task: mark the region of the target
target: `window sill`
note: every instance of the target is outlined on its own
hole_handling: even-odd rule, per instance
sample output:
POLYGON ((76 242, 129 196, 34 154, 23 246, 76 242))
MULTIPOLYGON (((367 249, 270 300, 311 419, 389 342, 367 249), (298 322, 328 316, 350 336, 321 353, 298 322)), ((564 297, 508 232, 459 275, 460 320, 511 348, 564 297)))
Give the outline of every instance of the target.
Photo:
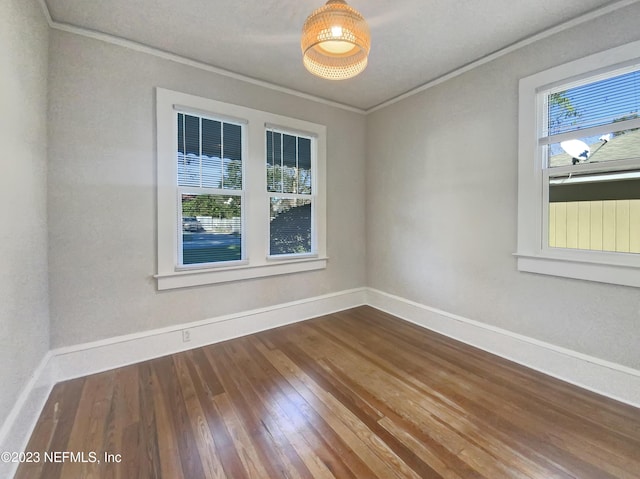
POLYGON ((517 258, 517 266, 519 271, 564 277, 613 284, 636 287, 640 287, 640 267, 636 264, 628 264, 605 262, 583 258, 563 257, 542 254, 538 255, 514 253, 517 258))
POLYGON ((154 276, 157 280, 157 290, 165 290, 204 285, 230 282, 279 275, 317 270, 326 268, 328 257, 314 258, 283 261, 272 264, 265 264, 257 266, 250 266, 246 265, 229 267, 218 267, 214 269, 187 270, 158 274, 154 276))

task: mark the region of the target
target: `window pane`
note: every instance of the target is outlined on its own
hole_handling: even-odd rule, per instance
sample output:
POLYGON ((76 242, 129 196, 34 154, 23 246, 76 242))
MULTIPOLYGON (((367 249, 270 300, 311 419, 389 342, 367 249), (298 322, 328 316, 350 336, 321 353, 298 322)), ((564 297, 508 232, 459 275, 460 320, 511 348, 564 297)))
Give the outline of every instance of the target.
POLYGON ((222 161, 220 157, 216 157, 202 156, 202 187, 215 188, 223 188, 222 173, 223 175, 222 161))
POLYGON ((267 190, 271 192, 283 192, 283 179, 282 156, 282 134, 271 131, 266 131, 267 163, 267 190))
POLYGON ((203 118, 202 121, 202 156, 221 158, 222 154, 221 152, 222 146, 222 126, 221 122, 203 118))
POLYGON ((268 130, 266 132, 266 150, 267 172, 267 191, 273 192, 278 190, 275 190, 275 166, 274 162, 273 139, 273 132, 268 130))
POLYGON ((177 140, 178 146, 178 152, 184 154, 185 150, 184 139, 184 114, 180 113, 177 116, 177 122, 178 142, 177 140))
POLYGON ((640 129, 617 131, 607 135, 579 138, 549 145, 548 149, 549 167, 554 167, 585 163, 596 163, 636 158, 640 158, 640 129))
POLYGON ((230 160, 225 158, 224 163, 224 179, 223 181, 224 189, 237 190, 242 189, 242 165, 240 161, 234 160, 230 160))
POLYGON ((549 167, 574 165, 584 163, 600 163, 608 161, 625 160, 636 158, 640 158, 640 129, 617 131, 607 135, 579 138, 549 145, 548 151, 549 159, 549 167))
POLYGON ((241 195, 192 195, 182 194, 182 265, 212 263, 230 261, 236 261, 242 259, 241 243, 241 226, 242 222, 241 195))
POLYGON ((296 194, 311 194, 312 185, 311 170, 311 139, 293 135, 267 131, 266 137, 267 181, 267 190, 271 192, 278 192, 296 194))
POLYGON ((296 137, 288 134, 283 134, 283 168, 282 172, 283 186, 283 193, 297 193, 297 146, 296 137))
POLYGON ((224 158, 239 162, 243 161, 242 160, 241 125, 225 123, 223 124, 224 146, 224 158))
POLYGON ((311 227, 312 207, 310 199, 289 199, 274 197, 270 198, 270 255, 299 254, 311 252, 311 227))
POLYGON ((177 156, 178 168, 178 186, 187 186, 200 187, 200 168, 200 118, 189 115, 178 114, 178 152, 177 156))
POLYGON ((178 168, 178 186, 185 186, 200 187, 200 159, 192 154, 186 155, 178 152, 177 156, 178 168))
POLYGON ((311 140, 308 138, 304 138, 298 137, 298 189, 297 193, 302 194, 312 194, 311 169, 311 140))
POLYGON ((179 112, 177 116, 178 122, 178 150, 177 154, 178 168, 178 186, 213 188, 239 190, 243 188, 242 175, 242 127, 236 124, 232 124, 185 114, 179 112))
POLYGON ((632 253, 640 253, 640 170, 570 175, 551 178, 549 186, 549 247, 632 253))
POLYGON ((550 94, 547 98, 548 106, 548 136, 591 127, 612 124, 616 122, 637 118, 640 110, 640 70, 631 72, 550 94))
POLYGON ((223 175, 222 188, 239 190, 243 188, 242 171, 242 141, 241 136, 242 130, 240 125, 225 123, 223 125, 223 175))
POLYGON ((200 119, 201 118, 189 115, 185 115, 185 129, 184 133, 185 137, 185 144, 186 154, 191 154, 197 157, 200 155, 200 119))
POLYGON ((296 137, 291 135, 283 134, 283 163, 285 167, 294 168, 297 166, 297 154, 296 137))

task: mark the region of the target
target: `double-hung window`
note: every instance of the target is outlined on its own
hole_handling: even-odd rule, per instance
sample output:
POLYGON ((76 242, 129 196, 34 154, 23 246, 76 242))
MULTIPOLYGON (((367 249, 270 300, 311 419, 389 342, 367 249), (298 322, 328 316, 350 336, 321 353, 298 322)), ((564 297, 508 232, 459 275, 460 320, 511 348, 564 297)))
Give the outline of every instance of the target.
POLYGON ((640 287, 640 58, 638 54, 640 44, 636 42, 525 78, 520 83, 519 209, 518 228, 518 266, 519 270, 640 287))
POLYGON ((243 183, 243 124, 185 112, 176 109, 177 125, 177 187, 180 215, 178 233, 178 253, 177 268, 199 267, 217 263, 231 264, 244 260, 242 208, 244 196, 243 183))
POLYGON ((158 88, 156 93, 158 160, 158 289, 168 289, 315 270, 326 267, 326 213, 325 198, 326 128, 322 125, 158 88))
POLYGON ((273 257, 283 257, 289 255, 310 254, 315 250, 313 230, 314 191, 312 169, 312 145, 314 138, 269 127, 266 131, 267 187, 269 195, 270 220, 269 243, 269 255, 273 257))

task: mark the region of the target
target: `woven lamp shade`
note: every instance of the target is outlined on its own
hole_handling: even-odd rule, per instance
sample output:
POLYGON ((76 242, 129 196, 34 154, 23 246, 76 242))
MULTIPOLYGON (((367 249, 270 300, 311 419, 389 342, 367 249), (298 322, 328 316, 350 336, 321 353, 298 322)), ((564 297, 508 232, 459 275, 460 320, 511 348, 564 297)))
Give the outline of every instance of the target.
POLYGON ((360 13, 351 7, 343 0, 329 0, 325 5, 312 13, 307 19, 303 27, 301 44, 304 66, 313 74, 326 79, 335 80, 347 79, 356 76, 366 68, 370 49, 370 34, 368 25, 360 13))

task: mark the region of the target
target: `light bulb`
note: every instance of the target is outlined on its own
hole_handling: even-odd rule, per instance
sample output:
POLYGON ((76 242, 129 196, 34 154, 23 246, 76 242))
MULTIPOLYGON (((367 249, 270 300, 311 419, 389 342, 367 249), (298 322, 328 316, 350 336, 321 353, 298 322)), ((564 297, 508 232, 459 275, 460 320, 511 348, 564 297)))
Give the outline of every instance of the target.
POLYGON ((356 46, 351 42, 342 39, 349 36, 350 31, 344 31, 342 26, 338 25, 334 25, 327 30, 323 30, 325 40, 320 42, 317 46, 326 52, 335 55, 342 55, 352 51, 356 46))

